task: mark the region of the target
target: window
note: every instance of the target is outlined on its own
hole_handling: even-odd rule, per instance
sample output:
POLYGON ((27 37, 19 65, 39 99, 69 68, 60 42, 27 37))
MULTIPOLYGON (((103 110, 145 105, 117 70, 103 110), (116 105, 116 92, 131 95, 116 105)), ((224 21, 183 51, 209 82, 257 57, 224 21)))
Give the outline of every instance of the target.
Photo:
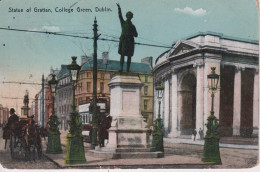
POLYGON ((104 79, 104 73, 102 71, 101 75, 101 79, 104 79))
POLYGON ((82 124, 85 124, 86 122, 86 115, 83 114, 82 117, 82 124))
POLYGON ((79 102, 77 103, 81 104, 82 100, 81 96, 79 99, 79 102))
POLYGON ((91 76, 91 72, 87 72, 87 78, 90 78, 91 76))
POLYGON ((87 92, 90 92, 91 88, 91 82, 87 82, 87 92))
POLYGON ((110 76, 110 78, 113 78, 114 75, 111 71, 110 76))
POLYGON ((145 82, 148 82, 148 76, 145 76, 145 82))
POLYGON ((104 83, 102 81, 100 84, 100 93, 103 93, 104 91, 104 83))
POLYGON ((144 110, 147 110, 148 108, 148 100, 144 100, 144 110))
POLYGON ((144 89, 144 95, 147 95, 148 93, 148 86, 145 86, 144 89))

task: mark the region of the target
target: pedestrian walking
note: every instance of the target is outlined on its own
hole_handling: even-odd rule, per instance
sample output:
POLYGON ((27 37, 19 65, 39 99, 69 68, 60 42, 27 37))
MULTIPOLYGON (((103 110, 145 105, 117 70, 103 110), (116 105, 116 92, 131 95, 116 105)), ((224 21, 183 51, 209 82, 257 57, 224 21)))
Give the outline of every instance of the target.
POLYGON ((204 138, 204 133, 202 129, 200 128, 199 130, 200 140, 203 140, 204 138))
POLYGON ((195 142, 197 132, 195 128, 192 133, 193 139, 195 142))

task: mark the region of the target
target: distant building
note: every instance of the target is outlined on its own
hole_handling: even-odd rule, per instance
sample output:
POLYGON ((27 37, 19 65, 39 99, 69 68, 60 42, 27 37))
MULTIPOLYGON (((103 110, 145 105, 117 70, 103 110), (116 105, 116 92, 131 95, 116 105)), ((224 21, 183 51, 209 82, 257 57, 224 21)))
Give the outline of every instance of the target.
POLYGON ((52 79, 52 74, 58 75, 59 71, 58 69, 53 69, 51 66, 50 73, 44 80, 44 97, 42 97, 42 89, 35 95, 35 99, 36 100, 32 101, 31 108, 31 114, 33 114, 35 115, 34 119, 38 124, 38 125, 42 126, 43 122, 43 114, 44 116, 44 127, 46 127, 47 123, 49 120, 49 118, 52 114, 53 106, 53 102, 52 95, 50 87, 48 83, 48 81, 52 79))
MULTIPOLYGON (((219 120, 219 134, 222 136, 241 136, 245 137, 258 136, 259 122, 258 100, 259 84, 258 78, 259 72, 258 63, 259 65, 259 52, 258 41, 249 40, 229 37, 216 33, 208 32, 198 34, 176 42, 170 50, 164 53, 156 59, 156 63, 154 70, 155 85, 159 83, 164 83, 164 97, 161 106, 161 111, 163 122, 165 136, 169 138, 190 136, 195 128, 197 132, 202 128, 204 135, 207 129, 205 125, 207 122, 207 118, 210 114, 211 104, 211 96, 208 90, 208 86, 207 75, 211 73, 211 67, 216 67, 216 73, 220 75, 219 86, 220 89, 215 93, 214 106, 215 115, 219 120)), ((158 101, 155 95, 154 99, 155 105, 154 111, 157 115, 158 107, 158 101)))
MULTIPOLYGON (((50 117, 53 113, 53 98, 50 85, 48 83, 52 78, 52 76, 53 74, 57 76, 59 72, 59 70, 57 69, 54 70, 51 66, 50 73, 46 78, 45 83, 46 83, 45 88, 45 121, 48 122, 50 118, 50 117)), ((45 126, 47 124, 46 122, 45 126)))
POLYGON ((69 126, 68 125, 68 121, 70 117, 70 114, 72 110, 73 93, 72 92, 72 84, 70 79, 69 72, 67 69, 67 65, 61 65, 61 68, 57 76, 56 80, 57 78, 58 83, 56 91, 56 100, 55 98, 56 104, 55 112, 61 122, 60 127, 61 130, 67 130, 69 126))
POLYGON ((32 100, 31 103, 30 111, 29 112, 29 116, 33 116, 34 114, 34 119, 36 122, 36 117, 35 119, 36 113, 35 114, 36 110, 36 106, 35 105, 36 101, 34 100, 32 100))
POLYGON ((2 126, 2 125, 7 123, 8 122, 9 114, 9 109, 7 107, 3 107, 2 103, 1 105, 0 103, 0 126, 2 126))
MULTIPOLYGON (((101 112, 105 110, 105 114, 110 112, 110 90, 108 84, 115 73, 119 71, 120 67, 120 62, 115 60, 108 60, 108 53, 104 52, 102 55, 102 59, 98 59, 97 64, 98 67, 97 72, 97 102, 100 107, 101 112)), ((131 63, 130 72, 139 73, 140 78, 144 85, 142 88, 142 102, 141 106, 142 108, 141 112, 143 116, 147 121, 149 126, 153 125, 152 124, 153 114, 153 82, 152 67, 150 61, 148 60, 144 63, 139 63, 133 62, 131 63)), ((80 113, 84 114, 82 117, 83 123, 87 122, 83 120, 88 120, 92 118, 85 115, 89 113, 86 107, 89 107, 89 103, 91 102, 93 98, 92 93, 93 95, 93 60, 90 60, 82 65, 79 77, 75 94, 76 100, 76 106, 79 106, 80 113)), ((126 70, 126 63, 124 66, 124 70, 126 70)), ((150 56, 148 59, 152 59, 150 56)))

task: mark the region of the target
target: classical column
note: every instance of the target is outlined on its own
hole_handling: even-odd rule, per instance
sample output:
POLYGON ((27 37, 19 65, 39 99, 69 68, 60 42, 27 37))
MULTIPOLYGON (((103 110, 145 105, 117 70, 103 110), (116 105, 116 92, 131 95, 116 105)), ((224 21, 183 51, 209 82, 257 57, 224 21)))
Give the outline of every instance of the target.
POLYGON ((158 110, 158 104, 157 93, 155 89, 156 85, 154 87, 154 112, 153 121, 155 121, 158 117, 158 112, 159 108, 158 110))
MULTIPOLYGON (((201 128, 202 130, 203 128, 203 124, 204 120, 203 116, 204 106, 203 108, 204 100, 204 95, 203 97, 204 92, 203 88, 204 84, 204 65, 202 64, 198 64, 197 67, 197 74, 196 91, 196 128, 197 134, 201 128)), ((196 136, 197 140, 198 138, 199 140, 200 136, 198 133, 196 136)))
POLYGON ((172 105, 171 103, 172 108, 172 112, 171 114, 172 118, 171 123, 171 131, 168 136, 169 137, 177 137, 178 135, 177 130, 178 130, 177 126, 178 128, 178 105, 177 101, 178 102, 177 98, 178 94, 177 87, 177 73, 174 72, 172 75, 172 83, 171 81, 172 85, 171 87, 172 91, 172 95, 171 100, 172 98, 172 105))
POLYGON ((207 75, 209 74, 208 71, 208 63, 205 63, 204 66, 204 85, 203 83, 204 87, 204 113, 203 122, 204 120, 203 124, 204 124, 202 129, 205 137, 207 129, 207 127, 205 127, 206 122, 207 124, 207 119, 210 114, 210 109, 208 107, 208 93, 209 95, 208 88, 207 75))
POLYGON ((164 109, 164 117, 163 122, 164 120, 164 128, 166 136, 168 134, 169 124, 169 79, 166 79, 164 83, 164 107, 163 105, 164 109))
POLYGON ((241 113, 241 71, 240 67, 236 67, 235 71, 234 84, 234 97, 233 114, 233 135, 240 135, 241 113))
POLYGON ((253 131, 252 136, 258 136, 259 124, 259 69, 256 69, 255 72, 254 83, 254 87, 253 104, 253 131))

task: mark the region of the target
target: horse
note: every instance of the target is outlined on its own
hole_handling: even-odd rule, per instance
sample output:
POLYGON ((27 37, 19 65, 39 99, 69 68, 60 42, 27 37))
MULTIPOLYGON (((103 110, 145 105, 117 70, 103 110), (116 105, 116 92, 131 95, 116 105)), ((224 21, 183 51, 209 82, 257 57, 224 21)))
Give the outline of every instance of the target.
POLYGON ((26 146, 29 153, 29 158, 31 158, 31 153, 33 157, 33 160, 35 160, 35 152, 37 149, 38 157, 41 158, 42 154, 42 149, 41 140, 40 129, 38 125, 36 125, 33 119, 34 118, 29 118, 28 122, 29 123, 24 126, 25 127, 24 129, 25 133, 24 138, 26 145, 24 146, 26 146))

